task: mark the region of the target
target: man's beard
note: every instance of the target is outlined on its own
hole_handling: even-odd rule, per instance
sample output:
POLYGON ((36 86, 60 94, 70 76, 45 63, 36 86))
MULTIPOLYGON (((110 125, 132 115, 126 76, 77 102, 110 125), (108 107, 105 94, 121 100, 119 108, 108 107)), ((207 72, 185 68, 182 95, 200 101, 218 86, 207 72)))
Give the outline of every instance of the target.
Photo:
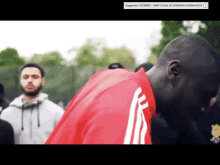
POLYGON ((26 96, 33 96, 31 97, 38 95, 40 92, 42 88, 42 83, 35 91, 31 92, 26 92, 22 86, 21 87, 22 90, 26 96))

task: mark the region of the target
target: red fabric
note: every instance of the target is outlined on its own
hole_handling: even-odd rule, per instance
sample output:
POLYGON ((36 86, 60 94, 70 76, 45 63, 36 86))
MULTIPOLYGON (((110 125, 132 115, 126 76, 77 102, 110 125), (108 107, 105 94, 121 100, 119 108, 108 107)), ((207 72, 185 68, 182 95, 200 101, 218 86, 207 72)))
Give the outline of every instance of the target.
POLYGON ((150 121, 153 114, 155 114, 155 101, 150 83, 144 69, 142 68, 136 73, 124 69, 104 70, 92 76, 89 80, 80 90, 72 100, 61 119, 45 143, 45 144, 128 144, 133 144, 133 139, 137 139, 134 145, 138 140, 138 144, 143 143, 143 136, 145 139, 145 144, 152 144, 150 134, 150 121), (138 91, 141 91, 137 98, 133 95, 138 91), (144 104, 148 106, 142 110, 139 108, 144 104), (133 132, 129 135, 126 134, 130 128, 133 132), (129 127, 127 123, 132 123, 132 118, 134 122, 129 127), (144 117, 140 114, 143 110, 144 117), (143 100, 139 104, 137 100, 143 100), (134 111, 134 117, 130 113, 134 111), (145 120, 147 124, 147 130, 146 127, 145 120), (127 137, 127 143, 125 141, 127 137), (146 129, 146 134, 144 135, 146 129))

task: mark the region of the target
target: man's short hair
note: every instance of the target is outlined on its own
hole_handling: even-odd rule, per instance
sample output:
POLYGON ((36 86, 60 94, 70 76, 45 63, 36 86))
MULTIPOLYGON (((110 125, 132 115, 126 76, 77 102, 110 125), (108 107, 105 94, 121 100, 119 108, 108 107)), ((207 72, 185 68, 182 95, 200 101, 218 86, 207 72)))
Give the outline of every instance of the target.
POLYGON ((113 63, 109 65, 108 69, 112 69, 123 68, 121 69, 125 68, 121 65, 123 64, 118 63, 113 63))
POLYGON ((152 63, 148 62, 146 63, 144 63, 140 65, 136 68, 135 67, 135 71, 136 73, 139 69, 144 68, 146 72, 147 71, 150 70, 154 65, 152 63))
POLYGON ((39 64, 35 63, 29 63, 25 64, 22 68, 21 71, 21 73, 23 69, 28 67, 32 67, 37 68, 39 69, 42 77, 46 76, 45 75, 45 73, 43 69, 39 64))

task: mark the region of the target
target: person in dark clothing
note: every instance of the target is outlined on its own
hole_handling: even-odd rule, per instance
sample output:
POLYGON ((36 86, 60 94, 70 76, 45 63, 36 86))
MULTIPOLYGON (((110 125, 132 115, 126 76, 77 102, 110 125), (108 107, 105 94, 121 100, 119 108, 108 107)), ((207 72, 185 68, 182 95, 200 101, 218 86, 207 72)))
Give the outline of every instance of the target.
MULTIPOLYGON (((11 124, 8 122, 4 120, 0 119, 0 145, 7 144, 14 144, 14 131, 11 124)), ((4 86, 1 82, 0 85, 0 115, 2 111, 9 106, 9 102, 8 100, 4 98, 5 94, 4 90, 4 86)))
POLYGON ((220 144, 220 138, 219 140, 220 133, 219 135, 220 129, 219 130, 220 122, 220 85, 216 96, 210 100, 210 106, 208 109, 204 114, 199 116, 196 118, 197 128, 200 140, 202 144, 220 144), (215 136, 217 137, 214 137, 215 136))
POLYGON ((11 145, 15 144, 14 139, 14 131, 11 124, 8 122, 4 120, 0 119, 0 145, 11 145))
POLYGON ((0 84, 0 116, 1 114, 1 113, 4 109, 8 107, 10 102, 6 99, 4 97, 5 95, 4 86, 1 82, 0 84))
POLYGON ((144 63, 140 65, 136 68, 135 68, 134 72, 137 72, 140 68, 144 68, 146 72, 147 71, 150 70, 154 65, 152 63, 148 62, 146 63, 144 63))
POLYGON ((108 69, 115 69, 120 68, 124 69, 123 65, 119 63, 113 63, 109 65, 108 69))
POLYGON ((153 116, 151 125, 152 127, 151 131, 152 135, 152 140, 153 144, 203 144, 199 135, 198 129, 197 126, 196 116, 190 116, 184 123, 187 125, 184 127, 180 127, 177 129, 173 129, 172 126, 167 124, 168 122, 170 123, 172 119, 175 123, 175 118, 170 118, 161 116, 159 117, 154 117, 153 116))
POLYGON ((180 40, 174 40, 166 46, 165 51, 161 52, 164 56, 160 55, 157 60, 156 66, 152 67, 146 74, 152 74, 152 84, 157 105, 156 110, 161 116, 152 119, 152 126, 151 135, 157 143, 176 144, 204 144, 211 139, 202 134, 206 129, 210 135, 211 129, 210 123, 207 125, 206 118, 211 122, 215 113, 211 113, 211 107, 209 110, 210 119, 208 119, 208 113, 202 110, 202 108, 208 109, 210 103, 210 99, 216 96, 219 87, 220 56, 214 48, 204 39, 199 36, 188 34, 180 40), (166 76, 165 80, 158 80, 156 73, 159 74, 164 71, 168 71, 168 73, 163 75, 161 73, 161 77, 166 76), (172 133, 166 133, 165 129, 172 130, 172 133), (167 86, 163 85, 165 81, 169 85, 167 86), (166 66, 175 66, 173 69, 166 66), (173 59, 173 64, 169 61, 173 59), (174 74, 169 76, 169 72, 174 74), (161 122, 164 118, 166 122, 161 122), (157 83, 158 88, 154 87, 157 83), (168 94, 171 90, 173 93, 168 94), (182 40, 184 42, 178 42, 182 40), (170 136, 173 134, 176 136, 170 136))
POLYGON ((219 138, 219 143, 211 141, 212 137, 213 139, 212 132, 213 126, 217 124, 220 125, 220 85, 219 87, 218 94, 210 100, 210 107, 201 109, 201 112, 193 115, 189 116, 186 122, 188 126, 185 128, 181 128, 177 130, 173 129, 171 129, 172 125, 168 126, 167 121, 170 123, 170 121, 174 121, 175 118, 171 118, 167 116, 165 117, 161 115, 156 116, 152 118, 152 124, 151 122, 152 130, 152 140, 153 144, 220 144, 220 140, 219 138))
POLYGON ((171 129, 169 127, 166 121, 163 117, 159 116, 156 116, 152 118, 151 123, 151 131, 152 143, 155 144, 175 144, 179 134, 178 133, 178 132, 171 129))

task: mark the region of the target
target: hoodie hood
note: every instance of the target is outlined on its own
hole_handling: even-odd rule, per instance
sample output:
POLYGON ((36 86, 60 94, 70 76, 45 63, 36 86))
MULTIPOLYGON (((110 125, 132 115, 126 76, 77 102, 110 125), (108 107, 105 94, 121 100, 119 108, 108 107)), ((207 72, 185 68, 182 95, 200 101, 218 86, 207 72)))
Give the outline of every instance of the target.
POLYGON ((12 107, 14 106, 20 108, 24 107, 23 108, 25 109, 41 103, 46 99, 48 99, 48 95, 44 93, 40 93, 39 97, 38 97, 27 102, 23 102, 22 100, 25 95, 23 94, 20 96, 16 98, 11 102, 9 106, 13 106, 12 107))

